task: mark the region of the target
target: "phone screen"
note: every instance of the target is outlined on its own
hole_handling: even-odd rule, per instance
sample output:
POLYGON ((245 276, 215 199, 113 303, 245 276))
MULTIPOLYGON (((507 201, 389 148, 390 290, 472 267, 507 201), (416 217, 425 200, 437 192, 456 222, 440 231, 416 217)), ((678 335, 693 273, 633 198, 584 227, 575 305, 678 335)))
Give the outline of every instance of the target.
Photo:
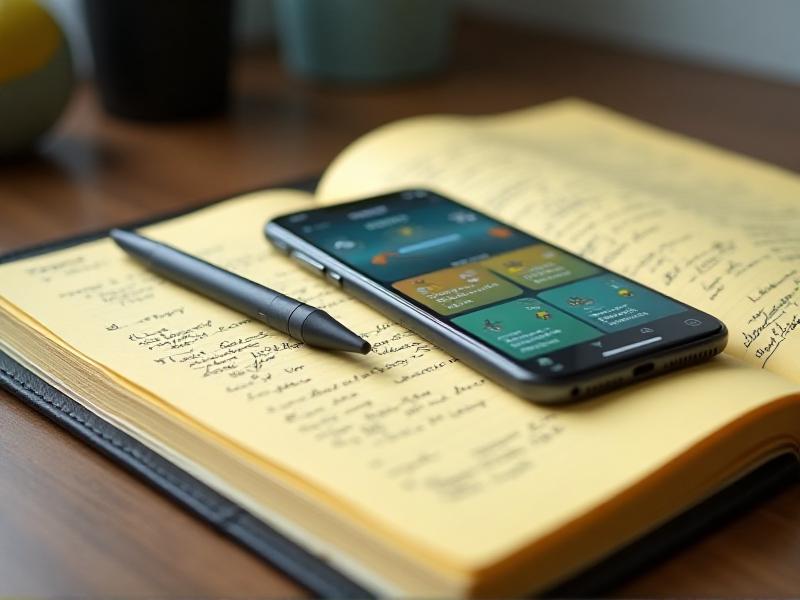
POLYGON ((716 319, 510 226, 430 191, 409 191, 292 215, 277 220, 282 226, 376 282, 511 359, 535 370, 574 372, 623 354, 648 351, 720 328, 716 319))

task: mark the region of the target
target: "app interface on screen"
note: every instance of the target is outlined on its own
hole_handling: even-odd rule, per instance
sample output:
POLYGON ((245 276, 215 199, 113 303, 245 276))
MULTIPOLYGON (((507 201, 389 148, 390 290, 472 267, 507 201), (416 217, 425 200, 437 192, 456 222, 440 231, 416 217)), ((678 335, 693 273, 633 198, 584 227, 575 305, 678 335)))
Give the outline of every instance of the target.
MULTIPOLYGON (((637 339, 625 348, 662 340, 645 324, 686 311, 686 307, 665 297, 440 196, 423 192, 405 192, 387 200, 290 216, 291 228, 303 237, 353 267, 518 361, 538 358, 538 365, 552 365, 549 354, 580 344, 590 344, 603 349, 603 340, 618 332, 635 329, 637 339)), ((614 347, 604 353, 615 353, 614 347)))

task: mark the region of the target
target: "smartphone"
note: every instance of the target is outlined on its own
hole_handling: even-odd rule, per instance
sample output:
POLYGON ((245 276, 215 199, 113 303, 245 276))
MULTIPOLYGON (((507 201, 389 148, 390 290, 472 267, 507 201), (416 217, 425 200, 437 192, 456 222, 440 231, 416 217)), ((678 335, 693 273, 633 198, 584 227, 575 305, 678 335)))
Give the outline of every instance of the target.
POLYGON ((587 397, 663 372, 706 360, 723 350, 728 337, 724 324, 714 317, 435 192, 427 190, 408 190, 283 216, 266 223, 265 233, 270 242, 304 267, 420 335, 489 378, 525 398, 542 403, 556 403, 587 397))

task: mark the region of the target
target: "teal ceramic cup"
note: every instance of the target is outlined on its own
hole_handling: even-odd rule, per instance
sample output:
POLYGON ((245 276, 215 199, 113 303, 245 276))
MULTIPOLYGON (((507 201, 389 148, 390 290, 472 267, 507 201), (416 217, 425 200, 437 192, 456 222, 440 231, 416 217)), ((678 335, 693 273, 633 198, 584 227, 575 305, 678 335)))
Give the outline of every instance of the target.
POLYGON ((442 69, 447 61, 451 37, 453 5, 452 0, 277 0, 276 9, 279 41, 283 61, 290 70, 306 78, 338 82, 384 82, 409 79, 432 74, 442 69))

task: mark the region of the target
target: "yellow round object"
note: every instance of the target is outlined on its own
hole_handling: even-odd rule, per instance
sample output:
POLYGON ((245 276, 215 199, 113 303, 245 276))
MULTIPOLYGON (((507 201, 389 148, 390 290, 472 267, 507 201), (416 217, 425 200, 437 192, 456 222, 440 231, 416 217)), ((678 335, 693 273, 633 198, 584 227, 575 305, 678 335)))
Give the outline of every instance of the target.
POLYGON ((48 13, 34 0, 0 0, 0 159, 10 156, 23 154, 34 149, 36 142, 57 120, 68 102, 73 84, 72 65, 68 44, 60 28, 48 13))
POLYGON ((49 13, 33 0, 0 0, 0 84, 13 80, 35 71, 50 61, 63 42, 61 30, 49 13))

